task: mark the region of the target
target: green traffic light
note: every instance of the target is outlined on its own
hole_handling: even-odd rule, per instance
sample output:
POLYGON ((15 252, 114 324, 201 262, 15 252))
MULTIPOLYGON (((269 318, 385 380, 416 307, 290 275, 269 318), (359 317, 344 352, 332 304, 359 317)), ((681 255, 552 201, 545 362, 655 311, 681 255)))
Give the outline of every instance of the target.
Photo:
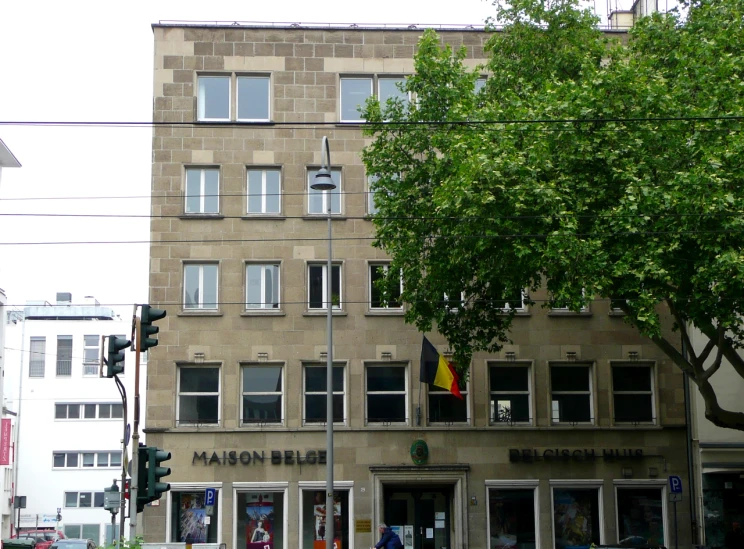
POLYGON ((158 340, 152 336, 156 335, 159 331, 159 327, 151 325, 152 323, 165 317, 168 313, 164 310, 154 308, 149 305, 142 305, 142 309, 140 323, 140 352, 158 345, 158 340))
POLYGON ((112 378, 116 375, 122 373, 124 370, 124 365, 121 363, 126 359, 123 350, 131 346, 131 341, 110 334, 109 338, 105 377, 112 378))
POLYGON ((157 448, 148 448, 149 457, 147 494, 150 502, 160 498, 163 493, 170 490, 170 483, 160 482, 160 478, 171 474, 171 469, 167 467, 160 467, 161 462, 171 459, 171 453, 157 448))

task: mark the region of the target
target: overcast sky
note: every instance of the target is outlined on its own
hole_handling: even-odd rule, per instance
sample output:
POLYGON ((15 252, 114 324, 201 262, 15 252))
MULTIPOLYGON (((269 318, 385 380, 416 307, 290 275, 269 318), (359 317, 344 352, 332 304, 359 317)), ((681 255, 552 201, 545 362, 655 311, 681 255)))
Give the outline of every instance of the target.
MULTIPOLYGON (((454 2, 423 0, 377 0, 373 2, 341 1, 273 0, 269 2, 224 0, 136 0, 127 4, 82 0, 43 0, 35 1, 7 0, 0 11, 0 121, 151 121, 153 39, 151 24, 163 20, 177 20, 330 23, 481 24, 493 11, 492 3, 481 0, 461 0, 454 2)), ((56 292, 71 292, 75 303, 92 294, 103 304, 146 303, 147 297, 149 244, 13 245, 8 243, 131 241, 147 242, 149 235, 149 209, 151 128, 64 127, 0 125, 0 137, 24 167, 4 170, 0 184, 0 288, 4 289, 10 305, 24 305, 28 299, 54 301, 56 292), (27 214, 99 214, 140 215, 136 218, 41 217, 27 214), (90 197, 123 197, 112 200, 94 199, 90 197)), ((606 5, 606 0, 592 0, 592 4, 606 5)))

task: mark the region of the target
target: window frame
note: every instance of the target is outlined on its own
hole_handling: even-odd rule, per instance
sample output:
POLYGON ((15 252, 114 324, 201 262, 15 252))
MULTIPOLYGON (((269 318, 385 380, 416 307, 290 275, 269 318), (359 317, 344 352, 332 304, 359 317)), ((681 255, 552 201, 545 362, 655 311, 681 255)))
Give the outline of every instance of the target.
POLYGON ((610 360, 610 384, 612 420, 613 425, 654 425, 658 424, 659 407, 658 398, 658 385, 656 377, 656 366, 654 362, 642 361, 635 362, 624 360, 622 361, 610 360), (647 421, 619 421, 616 419, 617 407, 615 400, 616 394, 625 395, 648 395, 650 401, 651 415, 651 419, 647 421), (629 367, 648 368, 650 391, 616 391, 614 384, 614 368, 627 368, 629 367))
POLYGON ((240 365, 240 427, 260 427, 262 428, 275 426, 280 427, 285 425, 286 417, 286 400, 285 396, 286 384, 286 363, 282 361, 272 361, 268 362, 241 362, 240 365), (262 422, 246 422, 244 418, 244 402, 243 397, 248 394, 261 396, 268 395, 278 395, 280 398, 280 416, 278 421, 262 422), (244 386, 244 378, 246 370, 252 368, 280 368, 281 391, 254 391, 246 392, 244 386))
POLYGON ((232 85, 233 77, 232 73, 226 74, 211 74, 197 74, 196 91, 196 122, 228 122, 232 120, 232 85), (206 98, 202 99, 202 88, 201 79, 227 79, 228 84, 227 89, 227 117, 210 118, 202 115, 205 111, 206 107, 206 98))
POLYGON ((222 395, 223 387, 223 369, 221 363, 205 363, 201 364, 187 363, 177 363, 176 393, 175 426, 188 428, 193 427, 203 428, 220 427, 223 421, 223 413, 222 409, 223 401, 222 395), (217 418, 215 422, 207 423, 200 420, 194 422, 181 419, 181 396, 207 396, 205 397, 217 396, 217 418), (181 392, 181 374, 184 369, 214 369, 218 370, 218 387, 216 392, 209 392, 205 391, 199 392, 181 392))
POLYGON ((221 184, 222 176, 220 166, 205 166, 195 165, 193 166, 185 166, 184 171, 184 194, 183 215, 189 217, 211 217, 220 216, 221 212, 221 184), (217 184, 216 207, 215 211, 206 211, 206 207, 207 187, 207 172, 215 172, 217 176, 217 184), (199 190, 198 194, 189 194, 189 172, 199 172, 199 190), (199 207, 198 211, 188 211, 188 204, 189 198, 193 196, 199 197, 199 207))
POLYGON ((383 361, 363 361, 364 373, 364 413, 365 425, 372 426, 406 426, 410 425, 410 403, 409 366, 409 362, 383 361), (404 419, 400 420, 380 421, 371 421, 369 415, 369 398, 371 393, 374 396, 403 396, 404 419), (370 391, 368 381, 368 370, 375 368, 383 368, 385 367, 393 367, 403 369, 403 374, 404 386, 403 390, 375 391, 370 391))
POLYGON ((257 261, 246 261, 244 265, 244 301, 243 305, 245 314, 264 314, 282 312, 282 306, 281 297, 282 261, 257 261), (261 301, 257 306, 249 307, 249 299, 248 292, 250 279, 248 273, 249 267, 257 267, 262 267, 260 277, 260 288, 261 301), (269 306, 275 302, 269 303, 265 301, 267 273, 265 267, 276 267, 275 290, 276 306, 269 306))
MULTIPOLYGON (((375 92, 380 104, 384 106, 387 100, 394 96, 387 96, 383 102, 381 90, 381 82, 388 81, 401 82, 405 84, 407 76, 391 73, 390 74, 384 73, 375 74, 375 92)), ((411 92, 404 92, 406 95, 405 99, 406 105, 410 105, 413 99, 411 92)), ((395 86, 396 91, 398 91, 397 86, 395 86)))
MULTIPOLYGON (((284 549, 288 547, 289 504, 289 489, 288 482, 246 482, 240 481, 232 483, 233 487, 232 493, 234 502, 240 507, 240 503, 239 496, 250 494, 281 494, 282 500, 281 506, 276 505, 275 497, 273 506, 275 510, 281 508, 281 522, 274 521, 272 524, 274 533, 281 532, 281 538, 282 544, 277 543, 273 546, 277 549, 284 549)), ((233 520, 232 531, 235 540, 239 543, 240 539, 237 532, 240 527, 245 528, 245 517, 233 520)))
POLYGON ((457 398, 449 391, 432 385, 426 385, 426 413, 427 411, 426 424, 429 426, 453 426, 451 425, 466 426, 471 425, 473 421, 473 413, 471 407, 471 402, 469 397, 470 393, 470 379, 464 385, 464 387, 460 387, 460 393, 463 398, 463 402, 465 406, 466 419, 463 421, 436 421, 432 420, 432 414, 431 397, 447 397, 448 395, 453 399, 457 398))
POLYGON ((59 470, 75 469, 79 470, 93 470, 121 468, 122 460, 122 452, 119 450, 91 450, 69 451, 64 450, 62 451, 52 451, 53 457, 52 470, 59 470), (55 457, 59 455, 65 455, 65 465, 61 466, 55 465, 55 457), (107 465, 98 465, 98 460, 99 454, 107 454, 107 465), (84 460, 86 455, 93 455, 93 465, 85 465, 84 460), (72 455, 76 456, 76 465, 67 465, 68 459, 72 455), (113 457, 118 456, 118 463, 114 463, 113 457))
POLYGON ((57 345, 56 351, 55 372, 56 377, 68 378, 72 377, 72 365, 73 359, 74 339, 72 335, 57 335, 56 339, 57 345), (69 349, 64 349, 62 342, 69 343, 69 349), (68 354, 63 354, 65 350, 68 354))
POLYGON ((596 425, 596 414, 597 406, 595 401, 596 395, 596 381, 595 377, 596 369, 596 365, 590 361, 582 361, 578 360, 574 362, 558 361, 548 361, 549 381, 548 390, 549 402, 550 424, 554 426, 559 426, 563 425, 573 427, 577 425, 596 425), (589 395, 589 420, 576 422, 556 420, 555 417, 553 394, 564 395, 589 395), (587 367, 588 391, 554 391, 552 383, 553 375, 553 368, 558 367, 587 367))
MULTIPOLYGON (((398 306, 393 306, 389 305, 373 307, 373 293, 374 287, 373 270, 382 267, 386 274, 389 270, 390 262, 378 261, 368 261, 367 266, 367 307, 369 312, 374 312, 378 313, 382 312, 393 313, 400 313, 404 312, 404 305, 402 301, 400 301, 398 306)), ((403 283, 402 272, 399 281, 399 292, 398 297, 399 301, 403 292, 403 283)))
POLYGON ((83 376, 98 376, 100 373, 100 361, 101 339, 100 335, 87 334, 83 336, 83 376), (94 361, 88 359, 87 352, 95 348, 96 353, 96 357, 94 361), (87 338, 95 338, 95 345, 91 345, 89 344, 91 340, 87 338), (90 366, 95 365, 95 368, 91 371, 90 366))
POLYGON ((28 374, 29 378, 45 378, 46 347, 46 336, 31 336, 29 340, 29 369, 28 374), (37 347, 40 347, 40 350, 35 348, 35 343, 37 347))
POLYGON ((527 304, 525 303, 527 295, 525 289, 521 289, 520 303, 518 307, 514 307, 510 301, 506 299, 498 301, 504 301, 504 307, 501 307, 501 311, 505 313, 509 313, 513 311, 518 314, 527 312, 527 304))
POLYGON ((340 217, 344 215, 343 170, 341 167, 331 167, 330 171, 332 180, 336 185, 336 189, 318 191, 311 188, 315 176, 320 168, 312 166, 308 166, 306 170, 306 215, 313 218, 317 217, 324 218, 328 217, 328 204, 330 199, 331 213, 331 217, 340 217), (311 211, 311 204, 315 201, 310 199, 320 197, 322 207, 321 211, 311 211), (333 211, 333 202, 334 195, 338 195, 338 211, 333 211))
POLYGON ((244 211, 246 217, 275 217, 283 215, 283 187, 282 189, 283 178, 282 169, 279 167, 265 166, 267 167, 253 166, 247 166, 245 173, 245 191, 246 201, 244 211), (250 191, 250 177, 251 173, 261 173, 261 211, 251 211, 249 206, 251 194, 250 191), (267 174, 270 172, 276 172, 279 178, 278 187, 278 207, 277 211, 267 211, 267 198, 270 194, 267 189, 267 174))
POLYGON ((652 489, 659 489, 661 492, 662 514, 662 524, 665 546, 670 546, 671 537, 669 527, 669 518, 668 484, 666 480, 658 479, 639 480, 629 479, 613 479, 613 487, 616 533, 619 538, 620 532, 620 514, 618 494, 618 490, 639 489, 647 490, 652 489))
POLYGON ((122 403, 112 402, 55 402, 54 421, 96 421, 100 420, 107 421, 118 421, 123 419, 123 407, 122 403), (101 417, 100 412, 101 406, 110 406, 110 413, 109 417, 101 417), (77 417, 70 417, 70 406, 78 406, 79 413, 77 417), (91 406, 95 407, 95 415, 92 417, 86 417, 86 408, 91 406), (57 413, 58 408, 63 406, 65 407, 65 417, 58 417, 57 413), (117 406, 120 413, 117 417, 113 415, 114 406, 117 406))
POLYGON ((357 112, 357 117, 348 119, 344 118, 344 102, 343 98, 344 88, 344 81, 356 81, 369 80, 369 93, 363 102, 357 105, 359 106, 363 106, 367 99, 374 96, 376 88, 375 83, 375 74, 365 75, 363 74, 351 75, 339 75, 339 84, 338 88, 339 92, 338 100, 339 108, 339 122, 344 123, 363 123, 367 121, 361 117, 361 113, 357 112))
POLYGON ((220 262, 194 262, 190 261, 183 263, 182 270, 182 301, 181 306, 183 312, 189 314, 210 313, 219 312, 220 308, 220 262), (199 291, 198 306, 187 307, 187 286, 186 281, 188 268, 198 267, 198 289, 199 291), (214 291, 215 299, 214 307, 204 307, 204 268, 213 266, 216 270, 215 277, 215 287, 214 291))
MULTIPOLYGON (((240 122, 270 122, 272 119, 272 103, 271 96, 272 88, 271 73, 260 73, 248 74, 236 73, 234 77, 236 89, 235 96, 236 105, 235 106, 235 121, 240 122), (241 80, 266 80, 266 112, 267 116, 264 118, 240 118, 240 84, 241 80)), ((253 98, 251 102, 256 102, 253 98)))
POLYGON ((572 480, 566 479, 554 480, 549 480, 550 490, 550 518, 552 541, 552 547, 556 547, 555 514, 555 490, 594 490, 597 492, 598 512, 598 523, 599 545, 606 544, 604 513, 605 512, 603 494, 604 488, 602 479, 576 479, 572 480))
MULTIPOLYGON (((305 274, 306 272, 306 300, 305 304, 307 312, 327 312, 328 307, 324 305, 329 302, 327 294, 327 261, 314 261, 306 263, 305 274), (316 267, 321 267, 321 307, 311 307, 311 276, 310 269, 316 267)), ((332 260, 331 277, 337 267, 339 274, 339 298, 338 305, 333 305, 333 296, 331 296, 331 305, 332 311, 337 313, 344 311, 343 270, 344 265, 343 261, 338 261, 332 260)))
MULTIPOLYGON (((316 361, 302 362, 302 425, 305 427, 316 427, 326 425, 327 416, 320 421, 314 421, 308 420, 307 407, 307 396, 310 395, 316 396, 323 395, 327 398, 327 390, 307 392, 307 377, 306 372, 308 368, 327 369, 327 364, 316 361)), ((334 419, 333 426, 346 426, 349 420, 348 415, 348 395, 349 391, 348 382, 348 365, 346 361, 339 361, 333 360, 333 369, 342 368, 342 380, 343 384, 341 390, 333 390, 333 396, 342 395, 342 410, 343 416, 340 421, 334 419)))
POLYGON ((485 494, 486 506, 486 515, 487 539, 491 540, 491 525, 490 494, 491 490, 529 491, 533 491, 533 496, 535 523, 535 547, 542 547, 541 541, 540 520, 540 495, 539 480, 526 479, 522 480, 518 479, 512 480, 490 479, 486 479, 484 483, 486 490, 485 494))
POLYGON ((486 361, 487 382, 489 401, 489 425, 497 428, 510 427, 515 425, 522 426, 534 426, 536 421, 535 414, 535 381, 534 376, 535 374, 534 361, 526 360, 512 360, 499 359, 497 360, 491 359, 486 361), (503 395, 521 395, 526 393, 528 404, 528 410, 529 416, 527 421, 494 421, 494 396, 503 395), (508 368, 523 368, 527 370, 527 391, 509 390, 497 391, 491 391, 491 367, 508 368))
MULTIPOLYGON (((590 302, 589 300, 578 312, 572 311, 567 307, 550 307, 548 314, 550 316, 577 316, 579 315, 583 316, 587 316, 591 315, 590 302)), ((585 291, 582 287, 582 296, 585 297, 585 291)))

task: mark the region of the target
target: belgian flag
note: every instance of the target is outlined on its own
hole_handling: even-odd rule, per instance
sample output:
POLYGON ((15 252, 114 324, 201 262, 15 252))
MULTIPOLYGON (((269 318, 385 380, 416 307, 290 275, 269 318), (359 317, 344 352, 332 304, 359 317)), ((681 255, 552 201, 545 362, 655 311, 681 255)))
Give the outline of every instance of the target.
POLYGON ((420 381, 449 391, 457 398, 463 399, 459 389, 459 377, 454 367, 445 357, 441 355, 424 335, 422 346, 420 369, 420 381))

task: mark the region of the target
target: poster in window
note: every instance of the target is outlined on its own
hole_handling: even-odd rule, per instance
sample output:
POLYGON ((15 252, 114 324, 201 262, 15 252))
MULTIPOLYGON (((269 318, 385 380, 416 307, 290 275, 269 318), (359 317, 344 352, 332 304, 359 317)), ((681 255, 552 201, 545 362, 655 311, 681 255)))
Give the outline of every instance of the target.
MULTIPOLYGON (((313 507, 315 522, 315 532, 314 549, 325 549, 326 545, 326 529, 327 517, 325 499, 325 493, 321 491, 317 491, 314 495, 314 503, 313 507)), ((339 495, 334 492, 333 518, 334 530, 334 549, 342 549, 340 536, 341 528, 341 503, 339 495)))
POLYGON ((180 527, 181 539, 178 541, 189 543, 206 543, 207 535, 206 510, 204 504, 204 498, 203 494, 182 494, 180 499, 181 503, 180 516, 180 527))
POLYGON ((594 543, 599 544, 598 490, 575 490, 554 490, 554 499, 555 548, 560 549, 569 548, 573 549, 588 548, 594 543))
POLYGON ((273 549, 274 543, 274 493, 252 493, 247 495, 246 508, 246 549, 273 549))
POLYGON ((618 490, 618 506, 620 533, 620 543, 630 545, 643 545, 647 544, 664 545, 663 520, 661 489, 656 489, 632 489, 618 490))

